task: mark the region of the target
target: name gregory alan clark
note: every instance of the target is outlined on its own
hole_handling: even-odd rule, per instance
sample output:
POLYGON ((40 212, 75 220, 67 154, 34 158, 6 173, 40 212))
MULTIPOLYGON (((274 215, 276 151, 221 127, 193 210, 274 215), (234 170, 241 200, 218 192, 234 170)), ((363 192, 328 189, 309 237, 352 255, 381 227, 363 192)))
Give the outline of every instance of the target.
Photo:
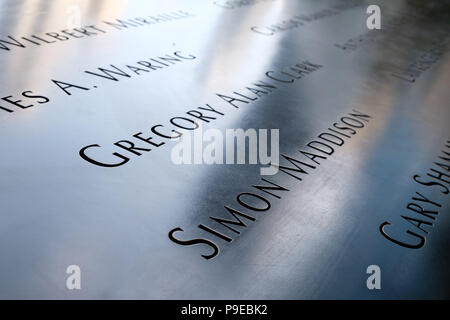
MULTIPOLYGON (((215 121, 220 118, 225 116, 226 108, 218 107, 212 104, 206 104, 178 116, 172 117, 167 124, 156 124, 147 129, 152 134, 140 132, 134 133, 130 137, 116 141, 109 146, 104 147, 97 143, 83 147, 79 152, 82 159, 94 165, 102 167, 119 167, 148 153, 153 150, 164 146, 167 142, 176 140, 183 135, 183 131, 187 132, 196 130, 200 127, 200 123, 210 123, 215 121)), ((265 79, 252 83, 238 91, 226 94, 220 93, 214 94, 222 103, 226 102, 227 106, 237 109, 261 99, 269 95, 283 85, 293 84, 297 82, 322 68, 323 66, 305 60, 277 71, 267 71, 265 74, 265 79)), ((188 59, 194 59, 197 57, 190 55, 188 59)))

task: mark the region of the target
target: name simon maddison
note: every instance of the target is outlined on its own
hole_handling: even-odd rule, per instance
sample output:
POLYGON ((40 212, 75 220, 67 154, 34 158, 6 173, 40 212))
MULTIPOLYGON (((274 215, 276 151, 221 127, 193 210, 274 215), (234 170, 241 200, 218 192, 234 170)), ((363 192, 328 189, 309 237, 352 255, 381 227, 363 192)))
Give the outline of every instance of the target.
MULTIPOLYGON (((232 242, 233 238, 230 233, 225 234, 216 228, 220 225, 233 233, 235 237, 242 232, 249 222, 255 222, 258 218, 252 213, 260 213, 269 211, 272 205, 271 201, 281 198, 281 194, 289 191, 289 189, 265 178, 261 178, 262 182, 252 185, 252 189, 247 192, 242 192, 236 196, 237 206, 224 206, 227 217, 210 217, 211 222, 218 225, 214 228, 199 223, 198 228, 208 233, 211 237, 206 237, 182 240, 177 236, 184 231, 181 227, 175 228, 169 232, 169 238, 178 245, 188 246, 201 244, 210 247, 211 251, 201 256, 206 259, 211 259, 219 254, 219 243, 212 241, 218 239, 227 242, 232 242)), ((275 176, 285 174, 298 181, 302 181, 302 177, 317 169, 321 163, 333 155, 337 148, 341 147, 369 122, 372 117, 365 113, 355 110, 342 117, 314 139, 309 142, 294 155, 281 154, 280 164, 276 165, 280 171, 275 176)))

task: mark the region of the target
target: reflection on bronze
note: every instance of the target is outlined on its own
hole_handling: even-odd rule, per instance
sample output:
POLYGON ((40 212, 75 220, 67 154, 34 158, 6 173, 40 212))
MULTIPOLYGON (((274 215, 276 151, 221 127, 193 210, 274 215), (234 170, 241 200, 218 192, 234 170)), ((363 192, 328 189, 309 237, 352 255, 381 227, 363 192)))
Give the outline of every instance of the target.
POLYGON ((381 30, 366 28, 368 1, 300 1, 278 0, 254 1, 154 1, 10 1, 0 3, 0 149, 0 298, 53 298, 250 299, 361 298, 449 298, 450 269, 448 229, 450 225, 450 71, 448 1, 377 1, 381 9, 381 30), (196 131, 201 126, 206 129, 279 129, 279 170, 272 176, 261 176, 259 165, 175 165, 171 160, 171 151, 180 137, 196 131), (381 289, 366 286, 368 266, 376 265, 381 269, 381 289), (67 283, 67 270, 77 272, 78 266, 82 276, 80 289, 67 283))

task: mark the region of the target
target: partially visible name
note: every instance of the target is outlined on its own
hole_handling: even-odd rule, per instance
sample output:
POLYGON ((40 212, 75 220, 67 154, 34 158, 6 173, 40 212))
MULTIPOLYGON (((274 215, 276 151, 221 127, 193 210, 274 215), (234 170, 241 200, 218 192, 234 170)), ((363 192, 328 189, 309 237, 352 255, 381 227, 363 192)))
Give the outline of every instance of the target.
MULTIPOLYGON (((388 227, 394 224, 388 221, 383 222, 380 226, 379 230, 384 237, 395 244, 406 248, 417 249, 421 248, 425 245, 426 237, 429 233, 431 227, 435 224, 439 211, 443 210, 443 205, 437 201, 437 199, 425 194, 425 195, 417 191, 406 206, 407 212, 400 216, 403 222, 407 222, 413 226, 412 228, 399 222, 396 226, 388 227)), ((439 190, 441 194, 448 195, 450 191, 450 138, 441 153, 426 174, 427 178, 417 174, 413 176, 413 180, 420 185, 428 188, 432 191, 435 189, 439 190)))
MULTIPOLYGON (((99 67, 93 70, 87 70, 83 72, 89 76, 91 81, 86 81, 86 83, 74 83, 64 80, 50 79, 60 90, 70 97, 75 92, 95 90, 99 88, 99 81, 118 82, 121 80, 156 72, 172 66, 182 62, 196 59, 196 56, 178 51, 169 54, 161 55, 150 58, 146 58, 136 62, 122 65, 112 64, 106 67, 99 67)), ((27 109, 43 104, 49 103, 51 99, 45 95, 37 93, 32 90, 24 90, 20 93, 12 94, 4 96, 0 93, 0 112, 10 114, 16 111, 27 109)))
POLYGON ((17 37, 9 35, 3 38, 0 38, 0 51, 10 51, 14 49, 20 48, 24 49, 29 47, 47 45, 54 43, 63 42, 75 39, 91 37, 107 33, 110 29, 117 30, 121 30, 167 22, 187 18, 193 16, 193 14, 182 10, 164 13, 152 16, 141 17, 137 17, 129 19, 117 19, 109 21, 102 21, 101 24, 95 25, 87 25, 82 27, 60 30, 56 32, 48 32, 41 34, 35 34, 17 37))
POLYGON ((316 12, 307 15, 303 14, 295 15, 288 19, 283 20, 273 24, 264 26, 254 26, 249 29, 254 32, 263 35, 268 36, 272 36, 278 33, 289 30, 297 28, 306 24, 332 16, 334 16, 344 11, 355 7, 361 5, 361 3, 356 1, 349 1, 341 4, 332 6, 332 7, 322 9, 316 12))
POLYGON ((434 65, 441 57, 445 53, 450 37, 447 37, 444 41, 440 40, 435 40, 428 49, 421 52, 418 58, 417 58, 411 63, 400 73, 392 73, 392 77, 393 76, 407 82, 414 83, 418 77, 419 78, 422 73, 426 71, 434 65))

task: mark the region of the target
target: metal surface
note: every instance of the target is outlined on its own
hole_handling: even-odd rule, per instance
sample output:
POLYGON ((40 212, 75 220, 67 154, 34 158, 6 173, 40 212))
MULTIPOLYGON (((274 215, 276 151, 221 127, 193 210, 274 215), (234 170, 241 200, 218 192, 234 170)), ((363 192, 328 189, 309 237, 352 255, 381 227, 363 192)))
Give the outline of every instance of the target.
POLYGON ((197 1, 54 1, 0 1, 0 39, 38 36, 80 26, 95 25, 107 32, 78 38, 66 34, 71 40, 36 45, 26 40, 26 48, 9 44, 10 51, 0 49, 0 96, 35 105, 25 110, 2 99, 0 105, 15 112, 0 111, 0 298, 149 298, 156 299, 179 298, 295 299, 314 298, 449 298, 450 198, 438 187, 419 185, 413 178, 414 174, 425 179, 450 140, 450 71, 448 2, 432 1, 359 1, 359 5, 325 14, 300 26, 287 22, 272 35, 259 34, 251 29, 279 24, 301 14, 307 16, 344 1, 257 1, 253 2, 197 1), (282 172, 266 178, 291 190, 275 198, 251 187, 262 181, 258 165, 174 165, 169 157, 174 143, 168 140, 164 146, 131 158, 126 165, 109 169, 86 162, 78 155, 82 147, 98 143, 102 148, 89 151, 107 161, 113 160, 111 153, 120 151, 112 144, 141 132, 147 138, 153 125, 160 124, 171 130, 169 120, 208 103, 225 113, 204 127, 208 128, 280 128, 280 152, 291 156, 354 109, 373 116, 360 130, 300 181, 282 172), (324 66, 291 84, 277 83, 277 89, 250 103, 240 103, 238 110, 215 94, 231 95, 260 80, 268 81, 265 72, 282 70, 305 60, 324 66), (400 217, 415 213, 405 208, 418 191, 441 205, 432 225, 424 225, 426 242, 421 249, 404 248, 384 238, 379 229, 384 220, 391 223, 385 230, 413 243, 418 240, 404 231, 416 228, 400 217), (112 81, 83 72, 112 65, 119 67, 177 52, 197 58, 112 81), (152 24, 119 29, 103 22, 181 11, 190 13, 185 17, 152 24), (211 216, 227 218, 226 205, 257 217, 235 233, 211 220, 211 216), (181 246, 168 239, 169 230, 179 227, 185 231, 174 234, 181 239, 206 238, 220 246, 220 254, 208 261, 200 256, 212 253, 208 245, 181 246), (271 202, 270 210, 255 213, 238 206, 236 196, 243 192, 256 192, 271 202), (377 3, 382 9, 382 30, 367 30, 367 5, 377 3), (82 290, 66 289, 66 267, 79 264, 82 274, 82 290), (382 268, 382 290, 367 290, 367 266, 375 264, 382 268), (429 59, 410 83, 408 67, 427 52, 429 59), (229 243, 198 228, 201 223, 233 238, 229 243), (72 88, 70 97, 51 80, 70 82, 90 90, 72 88), (28 89, 51 100, 41 104, 20 95, 28 89))

